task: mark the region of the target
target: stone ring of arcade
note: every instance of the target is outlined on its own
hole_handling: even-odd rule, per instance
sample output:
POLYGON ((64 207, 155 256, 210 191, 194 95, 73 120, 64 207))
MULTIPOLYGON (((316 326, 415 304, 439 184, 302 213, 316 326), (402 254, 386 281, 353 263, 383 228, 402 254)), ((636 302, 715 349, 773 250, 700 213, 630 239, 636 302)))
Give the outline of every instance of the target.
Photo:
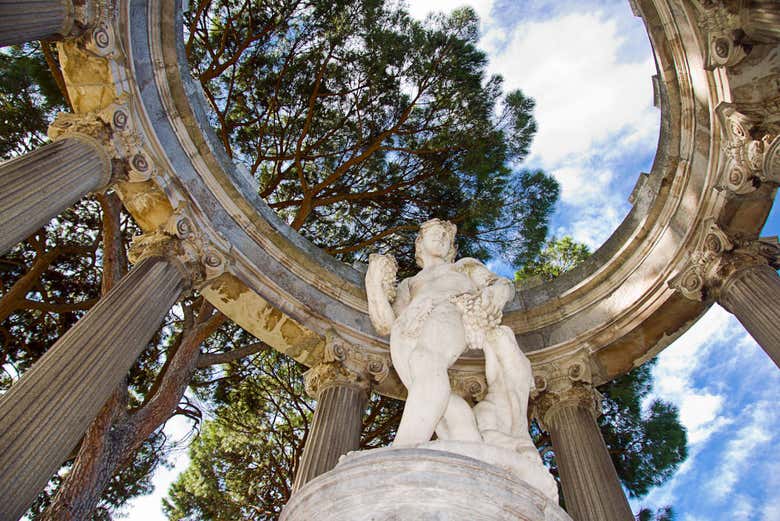
MULTIPOLYGON (((369 321, 362 273, 325 254, 282 222, 259 196, 254 182, 232 164, 208 123, 207 104, 198 84, 191 77, 183 49, 181 0, 117 0, 119 16, 107 26, 106 49, 91 54, 75 44, 61 43, 65 76, 78 114, 125 114, 118 120, 130 127, 143 152, 137 166, 151 172, 146 180, 116 185, 125 205, 146 232, 169 228, 183 238, 205 244, 205 267, 218 273, 201 287, 202 294, 235 322, 279 350, 310 366, 321 359, 325 333, 332 330, 345 340, 376 356, 387 356, 387 340, 376 335, 369 321)), ((738 66, 714 62, 710 51, 713 26, 701 22, 711 15, 696 0, 631 0, 636 14, 644 19, 659 73, 652 79, 662 121, 658 149, 651 171, 640 176, 631 198, 633 208, 607 242, 585 263, 551 283, 522 288, 504 312, 504 323, 512 328, 534 366, 577 354, 587 354, 594 385, 613 379, 669 344, 705 311, 711 299, 693 300, 671 285, 701 248, 703 237, 714 229, 728 236, 756 237, 771 207, 776 185, 768 182, 747 191, 730 174, 728 123, 761 100, 755 89, 745 88, 749 77, 757 84, 771 73, 759 49, 738 66)), ((455 372, 478 374, 482 368, 481 354, 466 355, 453 367, 455 372)), ((391 395, 401 394, 399 381, 388 377, 378 390, 391 395)), ((767 153, 777 155, 777 140, 767 153)), ((715 50, 722 54, 722 41, 715 50)))

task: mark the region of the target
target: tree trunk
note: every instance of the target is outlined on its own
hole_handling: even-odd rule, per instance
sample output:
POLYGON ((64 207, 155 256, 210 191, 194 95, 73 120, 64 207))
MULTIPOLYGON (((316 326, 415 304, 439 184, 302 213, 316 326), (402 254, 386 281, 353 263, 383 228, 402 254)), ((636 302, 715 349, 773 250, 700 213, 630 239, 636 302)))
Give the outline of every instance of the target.
POLYGON ((44 513, 43 521, 72 521, 88 519, 97 506, 105 489, 116 472, 124 465, 129 463, 142 443, 176 412, 176 408, 192 378, 198 362, 200 345, 226 320, 221 313, 212 314, 211 305, 203 305, 196 324, 182 332, 183 337, 177 350, 159 376, 151 396, 140 409, 131 414, 126 412, 126 402, 117 398, 128 396, 125 383, 107 403, 86 434, 72 468, 50 506, 44 513))
POLYGON ((86 432, 71 470, 64 480, 54 500, 44 513, 41 521, 78 521, 88 519, 97 506, 102 494, 119 465, 123 461, 125 452, 123 448, 132 434, 128 427, 125 398, 127 394, 126 384, 122 384, 107 402, 95 420, 86 432))

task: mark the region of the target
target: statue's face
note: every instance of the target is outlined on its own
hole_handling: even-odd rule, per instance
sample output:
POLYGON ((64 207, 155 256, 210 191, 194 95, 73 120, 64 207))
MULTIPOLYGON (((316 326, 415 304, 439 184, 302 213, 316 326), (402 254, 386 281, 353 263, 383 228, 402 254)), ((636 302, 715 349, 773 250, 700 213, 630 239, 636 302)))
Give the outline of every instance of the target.
POLYGON ((424 230, 421 245, 426 253, 435 257, 445 258, 450 250, 452 242, 452 238, 444 226, 436 225, 424 230))

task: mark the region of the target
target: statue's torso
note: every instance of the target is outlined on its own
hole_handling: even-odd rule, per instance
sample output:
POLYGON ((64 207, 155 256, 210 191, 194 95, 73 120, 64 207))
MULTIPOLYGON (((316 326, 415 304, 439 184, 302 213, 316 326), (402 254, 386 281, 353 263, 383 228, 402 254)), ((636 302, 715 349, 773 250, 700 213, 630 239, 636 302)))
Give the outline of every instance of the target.
POLYGON ((471 293, 478 290, 477 286, 467 274, 457 268, 457 264, 448 263, 428 269, 423 270, 409 280, 409 289, 412 302, 419 299, 432 299, 435 303, 448 302, 451 297, 465 293, 471 293))

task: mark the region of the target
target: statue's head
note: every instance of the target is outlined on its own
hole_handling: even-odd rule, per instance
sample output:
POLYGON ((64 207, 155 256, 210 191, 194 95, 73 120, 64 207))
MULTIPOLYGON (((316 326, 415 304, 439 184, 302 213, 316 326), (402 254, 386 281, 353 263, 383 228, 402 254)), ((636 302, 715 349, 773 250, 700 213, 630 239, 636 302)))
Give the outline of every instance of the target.
POLYGON ((415 243, 415 259, 417 264, 420 268, 424 268, 424 254, 436 257, 441 257, 447 262, 452 262, 456 256, 457 250, 455 243, 455 239, 457 227, 451 222, 434 218, 423 223, 420 227, 415 243))

